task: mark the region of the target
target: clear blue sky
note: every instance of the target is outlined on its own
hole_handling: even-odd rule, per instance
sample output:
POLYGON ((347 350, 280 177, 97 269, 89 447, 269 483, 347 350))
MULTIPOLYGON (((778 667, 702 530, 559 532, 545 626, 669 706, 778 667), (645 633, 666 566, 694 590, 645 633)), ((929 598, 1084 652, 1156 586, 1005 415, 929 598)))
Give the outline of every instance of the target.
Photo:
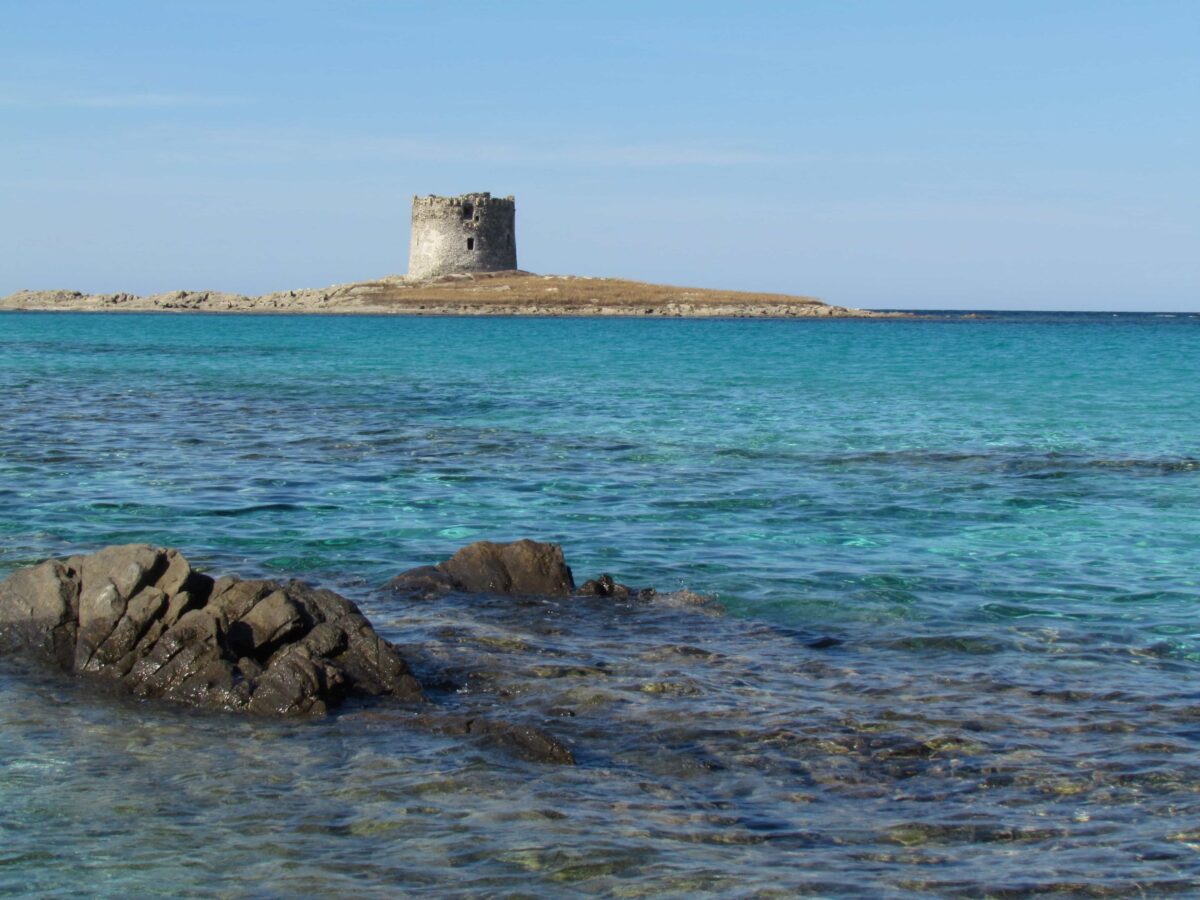
POLYGON ((374 277, 406 270, 411 195, 484 190, 517 196, 519 262, 533 271, 618 276, 680 284, 811 293, 837 303, 874 307, 1200 310, 1200 2, 613 2, 104 2, 0 0, 0 295, 25 287, 147 292, 186 287, 258 292, 374 277))

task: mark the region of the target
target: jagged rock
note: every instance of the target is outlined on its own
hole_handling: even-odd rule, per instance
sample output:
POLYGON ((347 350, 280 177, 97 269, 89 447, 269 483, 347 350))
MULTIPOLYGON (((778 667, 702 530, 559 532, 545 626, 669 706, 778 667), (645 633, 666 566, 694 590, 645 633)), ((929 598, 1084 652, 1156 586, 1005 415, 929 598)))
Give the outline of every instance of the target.
POLYGON ((463 547, 449 559, 433 567, 425 566, 410 570, 396 577, 389 585, 394 591, 432 597, 450 590, 468 592, 534 596, 567 597, 574 591, 574 581, 570 568, 566 565, 560 545, 526 540, 504 544, 482 541, 463 547))
POLYGON ((0 584, 0 652, 22 651, 50 660, 65 671, 115 682, 140 697, 168 699, 200 707, 276 715, 321 714, 348 694, 386 695, 410 702, 423 699, 421 688, 395 647, 378 636, 354 604, 332 592, 314 589, 294 580, 286 584, 226 577, 216 580, 194 571, 177 551, 136 544, 110 547, 92 555, 49 561, 16 572, 0 584))

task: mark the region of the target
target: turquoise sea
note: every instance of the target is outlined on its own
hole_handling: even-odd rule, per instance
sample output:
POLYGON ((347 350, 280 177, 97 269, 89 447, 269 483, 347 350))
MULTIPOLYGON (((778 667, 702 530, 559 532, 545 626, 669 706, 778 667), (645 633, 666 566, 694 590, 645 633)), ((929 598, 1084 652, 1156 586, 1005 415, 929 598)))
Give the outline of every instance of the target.
POLYGON ((0 667, 0 893, 45 896, 896 896, 1148 896, 1200 894, 1200 317, 1139 314, 939 314, 912 320, 806 321, 321 317, 10 313, 0 315, 0 576, 38 560, 136 540, 177 547, 208 571, 301 578, 344 593, 411 655, 440 706, 538 724, 572 744, 577 767, 537 765, 460 738, 418 732, 390 710, 360 705, 320 721, 271 722, 139 704, 5 660, 0 667), (559 541, 579 581, 602 572, 665 594, 645 603, 397 600, 381 588, 398 571, 443 559, 473 539, 559 541))

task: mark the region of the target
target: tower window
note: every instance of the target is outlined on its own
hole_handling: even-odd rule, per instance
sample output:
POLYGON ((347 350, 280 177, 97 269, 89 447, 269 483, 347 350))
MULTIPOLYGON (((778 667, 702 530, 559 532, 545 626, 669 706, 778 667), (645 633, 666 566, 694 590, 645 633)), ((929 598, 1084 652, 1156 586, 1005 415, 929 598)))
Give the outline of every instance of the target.
POLYGON ((462 219, 471 219, 474 212, 474 206, 470 203, 464 203, 462 207, 462 219))
POLYGON ((467 240, 467 250, 474 250, 475 244, 475 238, 470 236, 467 240))

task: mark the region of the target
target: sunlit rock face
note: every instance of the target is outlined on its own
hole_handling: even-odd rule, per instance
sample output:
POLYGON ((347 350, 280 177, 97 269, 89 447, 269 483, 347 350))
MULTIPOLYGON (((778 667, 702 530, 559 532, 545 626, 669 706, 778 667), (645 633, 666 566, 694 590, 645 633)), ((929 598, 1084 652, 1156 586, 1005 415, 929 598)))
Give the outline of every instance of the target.
POLYGON ((352 602, 329 591, 314 589, 298 581, 241 580, 232 576, 215 579, 195 571, 178 551, 135 544, 105 548, 96 554, 49 561, 17 571, 0 584, 0 651, 24 651, 53 661, 65 671, 115 683, 139 697, 161 698, 198 707, 285 716, 323 713, 349 695, 379 695, 414 701, 422 699, 422 690, 400 654, 377 633, 352 602))
POLYGON ((433 566, 423 566, 403 572, 388 584, 397 593, 431 596, 450 591, 467 593, 562 597, 570 595, 575 589, 572 571, 566 564, 561 546, 526 539, 507 543, 480 541, 463 547, 448 559, 433 566))

